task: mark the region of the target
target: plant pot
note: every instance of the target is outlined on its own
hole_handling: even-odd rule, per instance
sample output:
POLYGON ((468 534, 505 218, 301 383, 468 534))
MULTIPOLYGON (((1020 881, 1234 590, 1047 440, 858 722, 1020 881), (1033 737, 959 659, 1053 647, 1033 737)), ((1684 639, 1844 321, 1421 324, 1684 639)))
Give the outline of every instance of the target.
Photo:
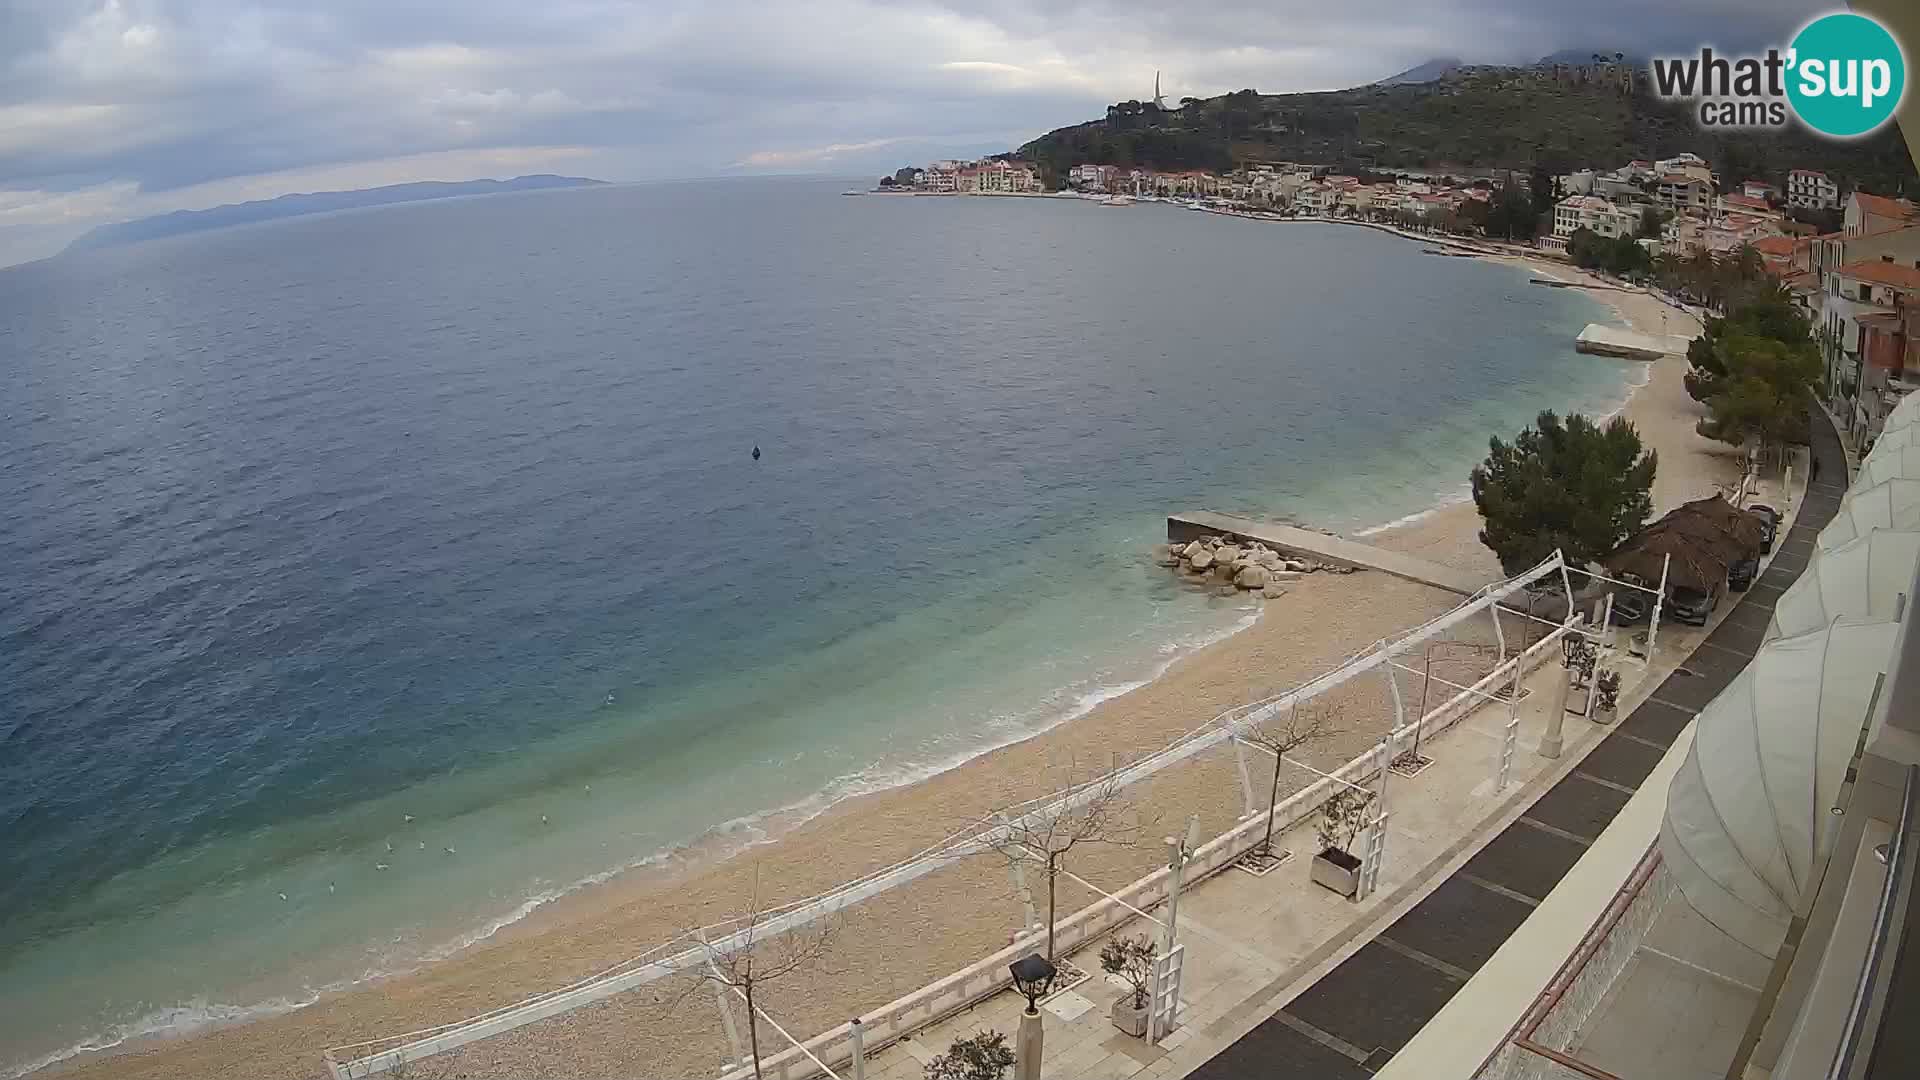
POLYGON ((1356 896, 1360 877, 1361 860, 1341 849, 1329 847, 1313 857, 1310 874, 1311 880, 1320 885, 1349 898, 1356 896))
POLYGON ((1603 706, 1596 702, 1592 710, 1591 720, 1596 724, 1609 725, 1615 721, 1617 713, 1617 707, 1603 706))
POLYGON ((1148 1029, 1149 1009, 1144 1005, 1136 1009, 1132 1007, 1133 993, 1129 991, 1115 1001, 1111 1011, 1112 1022, 1119 1029, 1129 1035, 1136 1037, 1144 1037, 1148 1029))

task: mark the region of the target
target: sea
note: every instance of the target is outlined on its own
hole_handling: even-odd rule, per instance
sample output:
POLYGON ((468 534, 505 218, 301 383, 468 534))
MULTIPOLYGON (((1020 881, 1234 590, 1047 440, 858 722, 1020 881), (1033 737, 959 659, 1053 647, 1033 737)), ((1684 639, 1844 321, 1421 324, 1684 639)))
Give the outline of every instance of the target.
POLYGON ((0 271, 0 915, 0 1076, 129 1039, 292 1009, 324 992, 445 958, 570 892, 699 847, 754 844, 846 797, 908 783, 1087 711, 1255 619, 1253 605, 1180 588, 1148 559, 1169 511, 1206 508, 1360 532, 1464 498, 1469 467, 1547 404, 1604 413, 1620 405, 1635 370, 1572 350, 1581 326, 1610 316, 1591 296, 1530 285, 1523 268, 1423 254, 1420 242, 1341 224, 1251 222, 1163 205, 1024 198, 843 197, 841 180, 719 180, 512 194, 323 215, 102 249, 0 271))

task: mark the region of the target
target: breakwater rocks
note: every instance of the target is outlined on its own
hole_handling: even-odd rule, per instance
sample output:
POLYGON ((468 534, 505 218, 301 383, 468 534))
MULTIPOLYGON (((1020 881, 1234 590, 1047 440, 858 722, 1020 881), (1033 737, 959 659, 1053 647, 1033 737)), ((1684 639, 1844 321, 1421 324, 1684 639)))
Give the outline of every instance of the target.
POLYGON ((1159 565, 1175 570, 1182 578, 1195 584, 1260 592, 1269 599, 1285 595, 1285 584, 1309 573, 1321 572, 1345 574, 1355 572, 1353 567, 1338 567, 1286 556, 1259 541, 1241 542, 1222 536, 1210 536, 1185 544, 1157 545, 1154 554, 1159 565))

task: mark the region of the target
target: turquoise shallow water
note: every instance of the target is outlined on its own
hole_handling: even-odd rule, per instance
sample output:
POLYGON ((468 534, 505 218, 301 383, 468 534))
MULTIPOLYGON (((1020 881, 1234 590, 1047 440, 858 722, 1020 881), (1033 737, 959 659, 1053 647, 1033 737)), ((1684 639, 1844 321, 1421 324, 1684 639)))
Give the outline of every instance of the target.
POLYGON ((1170 509, 1207 506, 1357 531, 1457 498, 1489 434, 1517 431, 1543 402, 1612 408, 1630 371, 1571 351, 1572 335, 1604 310, 1585 296, 1530 287, 1519 269, 1421 256, 1407 240, 1331 225, 1266 226, 1165 208, 1017 200, 840 198, 830 183, 742 182, 576 190, 353 213, 170 240, 1 271, 0 494, 21 510, 0 524, 0 824, 0 1061, 17 1068, 79 1044, 292 1005, 330 987, 442 955, 568 889, 707 837, 743 844, 763 835, 766 816, 909 780, 1089 708, 1249 620, 1250 606, 1181 591, 1142 560, 1170 509))

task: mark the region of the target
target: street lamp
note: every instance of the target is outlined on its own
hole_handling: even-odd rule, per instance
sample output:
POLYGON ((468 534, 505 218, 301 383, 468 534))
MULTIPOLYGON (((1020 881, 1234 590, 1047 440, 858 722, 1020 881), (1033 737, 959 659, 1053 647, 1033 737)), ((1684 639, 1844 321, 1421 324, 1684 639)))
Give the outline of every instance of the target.
POLYGON ((1021 1017, 1016 1039, 1015 1062, 1015 1080, 1039 1080, 1043 1042, 1042 1021, 1036 1002, 1050 991, 1057 972, 1055 965, 1037 952, 1010 963, 1009 967, 1016 989, 1027 998, 1028 1005, 1021 1017))
POLYGON ((1009 968, 1016 987, 1028 1000, 1027 1014, 1037 1014, 1037 1000, 1048 993, 1057 973, 1056 966, 1036 952, 1010 963, 1009 968))

